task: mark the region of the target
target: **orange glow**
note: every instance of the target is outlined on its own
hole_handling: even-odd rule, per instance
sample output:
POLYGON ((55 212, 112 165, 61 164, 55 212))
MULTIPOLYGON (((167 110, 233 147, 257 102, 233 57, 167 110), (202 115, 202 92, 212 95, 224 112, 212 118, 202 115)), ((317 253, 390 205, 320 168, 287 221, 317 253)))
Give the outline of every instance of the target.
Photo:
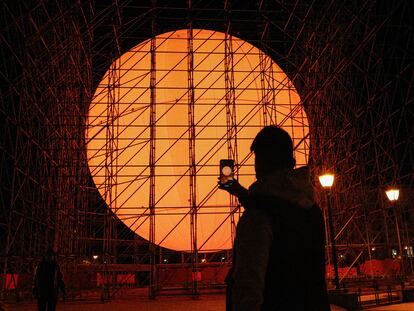
POLYGON ((386 194, 390 202, 391 201, 397 201, 399 197, 399 189, 390 189, 386 191, 386 194))
POLYGON ((334 180, 334 175, 332 174, 325 174, 320 176, 319 175, 319 180, 323 188, 331 188, 333 184, 334 180))
MULTIPOLYGON (((149 240, 149 185, 150 96, 151 40, 139 44, 114 61, 99 85, 90 104, 87 133, 87 157, 93 179, 101 195, 118 218, 139 235, 149 240)), ((188 120, 188 75, 187 29, 161 34, 155 38, 156 52, 156 126, 155 155, 156 159, 155 196, 155 242, 161 246, 176 250, 190 250, 190 208, 188 120)), ((199 209, 197 221, 197 240, 200 251, 211 251, 231 248, 230 198, 226 192, 217 190, 217 178, 219 174, 219 160, 228 158, 225 73, 224 57, 225 53, 224 33, 206 30, 193 30, 194 68, 194 107, 197 138, 195 144, 197 169, 196 186, 197 205, 199 209)), ((254 161, 249 149, 251 143, 256 134, 266 124, 278 124, 291 134, 297 147, 295 154, 298 166, 305 165, 307 160, 309 140, 304 138, 308 133, 308 121, 295 88, 284 72, 267 56, 261 55, 259 50, 241 39, 232 36, 234 87, 236 118, 238 162, 244 164, 238 169, 239 182, 248 187, 254 180, 254 161), (259 62, 261 57, 263 66, 259 62)))

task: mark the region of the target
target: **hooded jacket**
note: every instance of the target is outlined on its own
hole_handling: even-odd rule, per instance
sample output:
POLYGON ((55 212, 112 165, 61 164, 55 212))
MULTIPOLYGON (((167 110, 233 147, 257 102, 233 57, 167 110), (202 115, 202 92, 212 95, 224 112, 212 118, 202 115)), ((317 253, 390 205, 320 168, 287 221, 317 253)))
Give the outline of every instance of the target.
POLYGON ((228 309, 233 311, 304 310, 326 311, 330 309, 328 301, 325 279, 325 233, 323 217, 319 208, 315 203, 313 189, 307 168, 300 168, 278 171, 263 177, 250 186, 248 197, 240 200, 245 207, 245 211, 240 220, 237 227, 233 256, 233 265, 228 280, 228 309))

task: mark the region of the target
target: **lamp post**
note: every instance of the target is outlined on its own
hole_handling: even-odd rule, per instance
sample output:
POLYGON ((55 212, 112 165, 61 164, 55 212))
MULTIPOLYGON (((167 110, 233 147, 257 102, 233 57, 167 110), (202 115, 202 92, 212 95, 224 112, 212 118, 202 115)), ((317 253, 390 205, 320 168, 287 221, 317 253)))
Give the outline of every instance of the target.
POLYGON ((386 195, 388 199, 391 203, 395 217, 395 224, 397 235, 399 251, 401 257, 402 269, 404 269, 403 260, 403 250, 401 240, 399 222, 399 218, 398 216, 399 214, 396 207, 396 204, 398 200, 399 196, 399 189, 393 188, 392 188, 385 191, 386 195))
POLYGON ((334 180, 334 174, 325 174, 320 176, 319 175, 319 180, 323 188, 326 189, 326 195, 328 215, 329 232, 331 244, 332 259, 332 263, 334 267, 334 279, 335 289, 340 289, 339 282, 338 266, 337 259, 336 250, 335 235, 334 231, 332 215, 330 198, 331 194, 331 188, 333 184, 334 180))

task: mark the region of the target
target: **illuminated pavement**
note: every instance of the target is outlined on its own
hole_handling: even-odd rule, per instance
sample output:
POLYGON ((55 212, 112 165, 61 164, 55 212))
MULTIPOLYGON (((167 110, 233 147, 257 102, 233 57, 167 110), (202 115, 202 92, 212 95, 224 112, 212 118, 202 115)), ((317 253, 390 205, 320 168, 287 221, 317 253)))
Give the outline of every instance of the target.
MULTIPOLYGON (((150 311, 208 311, 225 311, 225 305, 224 296, 204 296, 197 300, 182 296, 176 296, 174 297, 164 297, 151 301, 144 299, 134 300, 130 298, 121 300, 114 300, 109 302, 101 303, 97 301, 87 301, 59 302, 57 310, 60 311, 84 310, 87 311, 127 311, 131 310, 150 311)), ((373 308, 364 310, 405 311, 414 311, 414 303, 407 303, 405 304, 393 305, 373 308)), ((11 311, 35 311, 37 306, 33 303, 23 303, 19 304, 12 304, 7 306, 6 310, 11 311)), ((345 309, 334 306, 332 306, 332 311, 346 311, 345 309)))
POLYGON ((399 304, 379 307, 367 309, 365 310, 370 310, 383 311, 381 310, 388 311, 414 311, 414 302, 409 303, 399 304))

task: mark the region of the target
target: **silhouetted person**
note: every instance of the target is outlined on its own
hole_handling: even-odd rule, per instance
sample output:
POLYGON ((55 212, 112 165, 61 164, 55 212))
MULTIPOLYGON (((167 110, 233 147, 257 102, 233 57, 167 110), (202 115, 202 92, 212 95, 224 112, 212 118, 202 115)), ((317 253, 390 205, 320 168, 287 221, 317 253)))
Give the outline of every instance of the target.
POLYGON ((47 310, 50 311, 54 311, 56 307, 59 289, 61 289, 63 295, 66 295, 65 289, 65 285, 63 280, 61 271, 56 259, 56 255, 50 247, 41 261, 36 268, 33 281, 33 295, 37 298, 38 302, 38 310, 43 311, 47 310))
POLYGON ((315 203, 313 190, 307 167, 294 169, 295 163, 292 140, 287 132, 275 126, 267 126, 260 131, 251 145, 251 150, 255 156, 256 181, 247 190, 236 181, 228 188, 221 188, 238 197, 245 210, 238 223, 234 245, 232 267, 227 278, 228 287, 226 307, 230 311, 307 310, 323 311, 330 310, 325 279, 325 233, 323 217, 319 207, 315 203))

